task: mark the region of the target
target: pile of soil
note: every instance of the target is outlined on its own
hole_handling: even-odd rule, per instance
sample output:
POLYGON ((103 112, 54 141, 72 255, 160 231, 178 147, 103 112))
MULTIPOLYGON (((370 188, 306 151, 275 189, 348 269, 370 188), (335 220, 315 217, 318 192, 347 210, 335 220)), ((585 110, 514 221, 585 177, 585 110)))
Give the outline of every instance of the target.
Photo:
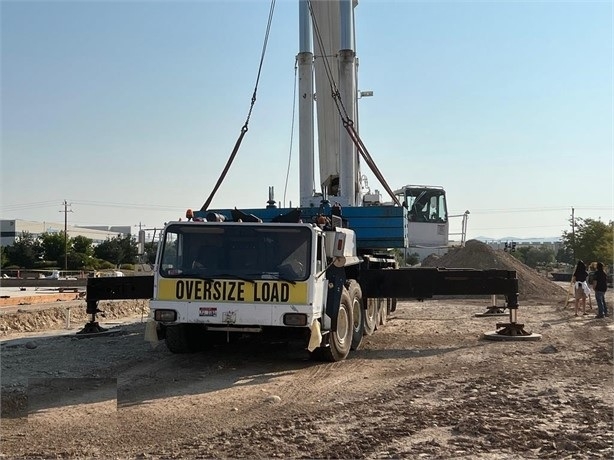
POLYGON ((558 285, 506 252, 501 250, 495 250, 486 244, 476 240, 468 240, 464 247, 451 249, 448 253, 440 257, 428 257, 422 262, 422 266, 429 267, 454 268, 470 268, 483 270, 490 269, 510 270, 516 271, 519 285, 519 300, 547 300, 551 302, 564 302, 566 294, 565 289, 558 285))
MULTIPOLYGON (((86 314, 86 301, 75 301, 73 302, 61 302, 57 304, 38 304, 21 308, 15 312, 0 314, 0 337, 16 333, 25 333, 46 330, 66 329, 68 317, 71 327, 77 326, 81 327, 91 320, 91 315, 86 314)), ((97 315, 97 320, 102 322, 140 315, 147 317, 149 313, 149 300, 112 300, 99 302, 98 308, 105 313, 97 315)))

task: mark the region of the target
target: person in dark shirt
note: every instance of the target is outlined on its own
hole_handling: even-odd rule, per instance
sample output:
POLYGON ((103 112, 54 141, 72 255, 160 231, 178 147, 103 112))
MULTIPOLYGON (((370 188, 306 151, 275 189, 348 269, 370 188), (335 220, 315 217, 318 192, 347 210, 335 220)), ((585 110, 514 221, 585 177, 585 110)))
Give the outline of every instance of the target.
POLYGON ((597 303, 598 309, 598 313, 596 318, 603 318, 608 315, 607 307, 605 301, 605 293, 607 289, 607 276, 604 270, 604 266, 601 262, 597 262, 597 269, 593 276, 593 280, 592 285, 595 292, 595 298, 597 303))
POLYGON ((586 266, 582 260, 578 260, 577 264, 572 277, 572 281, 574 284, 575 312, 575 316, 578 316, 578 310, 581 302, 582 307, 582 311, 583 315, 586 315, 586 302, 588 286, 586 282, 588 277, 586 266))

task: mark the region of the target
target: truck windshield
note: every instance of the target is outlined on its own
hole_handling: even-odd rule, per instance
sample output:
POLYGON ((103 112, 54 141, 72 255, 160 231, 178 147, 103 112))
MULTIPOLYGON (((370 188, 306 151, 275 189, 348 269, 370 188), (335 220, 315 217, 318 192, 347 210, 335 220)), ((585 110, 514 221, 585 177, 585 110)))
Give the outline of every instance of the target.
POLYGON ((312 232, 308 226, 263 225, 237 224, 186 223, 169 225, 164 236, 159 274, 164 277, 191 277, 212 279, 216 278, 269 279, 281 279, 289 281, 301 281, 307 279, 311 269, 310 265, 312 232))

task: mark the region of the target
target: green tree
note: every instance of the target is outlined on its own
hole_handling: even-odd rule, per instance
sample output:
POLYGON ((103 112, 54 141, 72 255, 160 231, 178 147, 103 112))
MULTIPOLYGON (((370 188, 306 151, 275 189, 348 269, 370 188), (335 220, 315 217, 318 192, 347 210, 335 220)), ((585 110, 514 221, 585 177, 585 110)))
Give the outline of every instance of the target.
POLYGON ((93 240, 84 236, 79 235, 75 237, 71 240, 72 242, 72 249, 75 253, 82 254, 89 256, 93 256, 94 252, 92 244, 93 240))
POLYGON ((510 252, 510 254, 528 266, 536 269, 539 265, 546 265, 555 262, 555 255, 553 249, 545 246, 518 246, 514 252, 510 252))
POLYGON ((607 224, 598 220, 578 218, 575 225, 575 233, 564 231, 562 237, 565 248, 575 254, 575 258, 583 260, 588 264, 594 261, 601 261, 606 264, 612 261, 614 253, 612 244, 614 237, 614 222, 611 221, 607 224))
POLYGON ((529 252, 530 248, 529 246, 518 246, 520 247, 516 247, 514 251, 509 251, 509 254, 513 256, 515 258, 523 263, 526 263, 527 253, 529 252))
POLYGON ((5 267, 8 265, 9 261, 9 259, 6 253, 6 249, 4 246, 0 246, 0 267, 5 267))
POLYGON ((5 248, 5 252, 8 259, 7 265, 14 265, 23 268, 33 268, 36 262, 42 258, 42 249, 39 241, 29 232, 22 232, 15 243, 5 248))
POLYGON ((143 260, 144 263, 155 264, 156 254, 157 254, 158 242, 153 241, 155 242, 146 242, 144 245, 144 252, 145 252, 143 260))
POLYGON ((93 256, 94 252, 92 244, 93 240, 84 236, 79 235, 71 239, 71 243, 67 257, 67 265, 70 270, 81 270, 90 268, 94 268, 95 261, 93 256))
POLYGON ((548 247, 544 246, 540 246, 538 247, 531 247, 531 250, 527 253, 526 264, 530 267, 535 268, 541 265, 547 265, 552 264, 555 260, 555 255, 554 250, 548 247))
POLYGON ((67 268, 70 270, 83 270, 89 267, 90 260, 92 259, 91 257, 86 255, 87 254, 79 253, 74 251, 70 251, 67 255, 67 268))
MULTIPOLYGON (((44 259, 48 261, 53 261, 57 264, 63 266, 65 250, 65 238, 63 230, 62 232, 52 233, 43 233, 39 237, 44 259)), ((67 243, 70 244, 70 238, 67 243)))
POLYGON ((559 248, 556 254, 556 261, 560 263, 565 263, 573 265, 575 261, 574 262, 573 252, 571 248, 563 246, 559 248))
POLYGON ((136 261, 138 250, 136 240, 129 235, 119 236, 111 239, 108 239, 94 248, 94 255, 98 258, 111 262, 118 266, 124 263, 135 263, 136 261))

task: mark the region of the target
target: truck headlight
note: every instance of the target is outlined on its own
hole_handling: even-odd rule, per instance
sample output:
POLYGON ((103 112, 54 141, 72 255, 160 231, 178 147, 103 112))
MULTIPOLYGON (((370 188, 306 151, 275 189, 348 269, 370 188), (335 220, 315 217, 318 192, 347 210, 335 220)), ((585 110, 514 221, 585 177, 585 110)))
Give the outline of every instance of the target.
POLYGON ((291 326, 307 326, 307 315, 299 313, 286 313, 283 318, 284 325, 291 326))
POLYGON ((177 316, 177 312, 174 310, 157 309, 159 310, 155 310, 154 314, 154 318, 156 321, 163 322, 173 322, 176 320, 177 316))

